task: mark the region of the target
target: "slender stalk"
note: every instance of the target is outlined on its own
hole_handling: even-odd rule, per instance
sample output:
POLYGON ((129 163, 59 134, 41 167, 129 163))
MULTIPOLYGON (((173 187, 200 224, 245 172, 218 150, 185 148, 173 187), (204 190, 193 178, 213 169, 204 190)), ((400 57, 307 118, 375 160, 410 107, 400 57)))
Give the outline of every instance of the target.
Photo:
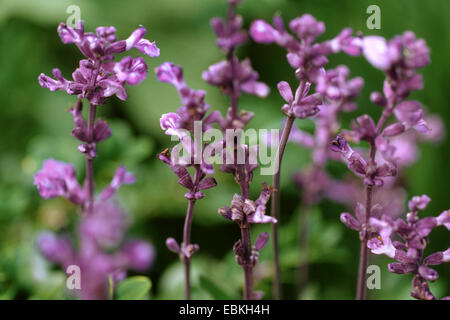
POLYGON ((309 224, 310 210, 310 206, 307 202, 301 209, 301 212, 299 220, 299 247, 300 253, 303 253, 303 256, 299 255, 299 265, 297 271, 297 296, 301 294, 306 287, 308 283, 309 271, 309 224))
MULTIPOLYGON (((93 159, 90 155, 86 154, 86 169, 87 191, 88 195, 87 208, 87 213, 90 214, 93 212, 94 196, 94 184, 93 163, 93 159)), ((88 126, 88 130, 89 144, 92 144, 94 139, 94 128, 96 112, 96 106, 91 104, 90 105, 89 111, 88 126)))
MULTIPOLYGON (((240 227, 241 229, 241 243, 243 247, 245 252, 244 257, 246 263, 243 267, 244 275, 244 283, 243 296, 244 300, 254 300, 253 285, 253 268, 250 260, 252 248, 251 241, 249 225, 245 218, 245 220, 240 227)), ((249 199, 249 186, 246 181, 241 184, 241 191, 242 195, 245 199, 249 199)))
MULTIPOLYGON (((357 288, 356 300, 365 300, 367 295, 366 277, 366 273, 368 261, 368 250, 367 245, 368 237, 367 232, 363 232, 361 241, 360 258, 358 275, 357 288)), ((365 207, 366 215, 366 219, 365 223, 367 226, 370 216, 370 211, 372 204, 372 200, 373 186, 366 186, 366 203, 365 207)))
MULTIPOLYGON (((190 237, 192 220, 195 203, 195 199, 191 199, 188 203, 188 207, 184 225, 183 240, 183 244, 187 247, 190 243, 190 237)), ((184 266, 185 282, 185 286, 184 291, 186 300, 190 300, 191 287, 190 284, 190 264, 191 258, 184 255, 182 259, 184 266)))
MULTIPOLYGON (((367 297, 366 274, 367 266, 369 258, 369 252, 367 247, 368 237, 369 236, 366 230, 363 231, 361 238, 360 261, 359 266, 357 286, 356 300, 365 300, 367 297)), ((385 123, 392 112, 393 102, 394 104, 395 99, 392 99, 384 110, 378 122, 376 128, 376 132, 378 136, 381 132, 385 123)), ((370 217, 370 213, 372 205, 372 200, 374 187, 366 184, 366 192, 365 215, 365 224, 367 227, 370 217)), ((373 141, 370 145, 369 158, 369 165, 375 166, 375 160, 377 149, 373 141)))
MULTIPOLYGON (((195 199, 189 199, 188 204, 187 211, 184 224, 183 235, 183 244, 184 248, 188 248, 190 244, 191 233, 192 221, 194 212, 194 208, 196 201, 195 199)), ((181 257, 182 261, 184 265, 185 285, 184 291, 186 300, 190 300, 191 296, 190 273, 190 267, 191 257, 187 256, 183 253, 181 257)), ((199 172, 200 169, 198 165, 195 167, 194 180, 194 191, 195 193, 199 182, 200 175, 199 172)))
MULTIPOLYGON (((253 291, 253 269, 251 265, 248 264, 243 266, 244 276, 244 285, 243 296, 244 300, 253 300, 254 296, 253 291)), ((251 245, 250 232, 248 223, 245 223, 245 225, 241 226, 241 232, 242 244, 244 248, 245 252, 246 259, 249 263, 251 252, 251 245)))
MULTIPOLYGON (((283 129, 282 137, 280 143, 277 153, 277 158, 278 168, 277 172, 273 176, 272 184, 273 188, 271 204, 271 212, 273 217, 279 221, 280 201, 280 181, 281 163, 284 151, 293 125, 295 119, 296 118, 292 115, 287 118, 285 126, 283 129)), ((279 262, 278 223, 274 223, 276 224, 272 224, 272 234, 274 266, 274 280, 273 295, 275 300, 281 299, 281 285, 280 264, 279 262)))

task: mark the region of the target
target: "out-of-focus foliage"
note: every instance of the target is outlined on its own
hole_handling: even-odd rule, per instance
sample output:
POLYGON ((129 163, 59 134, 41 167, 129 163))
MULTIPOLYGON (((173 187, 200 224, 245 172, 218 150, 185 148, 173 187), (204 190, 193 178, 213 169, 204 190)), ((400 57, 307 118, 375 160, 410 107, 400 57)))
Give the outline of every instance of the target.
MULTIPOLYGON (((148 29, 148 38, 157 41, 162 56, 149 62, 151 70, 164 61, 171 61, 184 66, 186 80, 192 88, 207 90, 207 102, 224 113, 228 103, 225 97, 201 80, 201 72, 224 56, 215 46, 215 37, 209 26, 210 17, 225 15, 225 0, 104 0, 100 1, 4 0, 0 2, 0 151, 0 299, 62 299, 71 297, 65 291, 65 274, 49 264, 36 252, 35 241, 37 233, 48 229, 56 231, 73 230, 77 218, 75 206, 61 199, 41 200, 33 184, 33 175, 48 157, 74 163, 80 179, 84 177, 84 159, 76 149, 77 143, 70 135, 73 124, 71 115, 66 111, 76 100, 62 92, 53 93, 39 87, 37 79, 40 72, 49 73, 53 67, 59 67, 68 78, 81 56, 74 46, 62 44, 56 32, 58 23, 67 19, 66 7, 73 4, 79 5, 87 31, 101 25, 116 25, 119 38, 124 38, 141 23, 148 29)), ((100 115, 112 124, 113 138, 99 146, 99 156, 95 163, 96 184, 98 189, 107 184, 118 164, 123 164, 138 177, 136 184, 122 188, 118 196, 134 222, 130 233, 153 242, 157 250, 156 263, 146 275, 151 281, 131 277, 114 291, 115 298, 182 298, 183 286, 182 267, 177 257, 165 248, 164 241, 169 235, 180 239, 186 206, 183 191, 169 171, 155 156, 171 143, 159 128, 159 115, 178 109, 180 102, 171 86, 157 82, 153 72, 149 72, 148 78, 141 86, 129 88, 129 101, 115 101, 99 109, 100 115), (145 293, 151 286, 151 294, 145 293)), ((450 74, 448 57, 450 50, 450 2, 446 0, 423 1, 313 0, 245 0, 240 9, 247 27, 256 18, 270 19, 277 10, 288 20, 307 12, 326 22, 327 30, 324 37, 331 37, 347 26, 365 33, 390 37, 409 29, 426 40, 431 50, 432 64, 424 69, 425 89, 415 95, 430 111, 441 115, 448 129, 450 125, 448 78, 450 74), (366 8, 377 3, 381 9, 381 30, 368 30, 366 8)), ((237 187, 228 175, 217 173, 218 187, 207 191, 207 196, 196 207, 192 236, 202 249, 192 262, 193 299, 240 298, 242 285, 242 275, 230 249, 239 236, 236 226, 217 215, 217 208, 228 204, 237 187)), ((307 299, 344 299, 353 298, 359 251, 358 236, 339 223, 339 214, 347 208, 324 200, 311 214, 310 282, 300 297, 307 299)), ((249 126, 256 128, 276 128, 280 126, 282 101, 275 88, 279 80, 295 80, 281 48, 251 44, 240 49, 239 56, 250 57, 262 80, 271 86, 272 92, 266 100, 244 95, 240 106, 257 114, 249 126)), ((293 145, 288 145, 282 173, 282 211, 281 232, 283 283, 287 298, 298 298, 294 292, 296 267, 302 253, 298 251, 299 192, 292 183, 291 174, 306 164, 309 158, 308 152, 293 145)), ((419 161, 407 171, 405 184, 409 196, 426 193, 433 199, 426 213, 436 214, 450 207, 448 191, 450 153, 447 140, 438 145, 422 145, 419 161)), ((369 103, 369 92, 381 89, 383 75, 363 60, 339 55, 331 58, 330 67, 343 63, 348 64, 353 76, 363 76, 366 82, 357 111, 348 115, 344 122, 347 127, 349 119, 363 113, 378 114, 381 110, 369 103)), ((375 256, 371 262, 382 268, 382 289, 370 292, 375 299, 409 298, 410 276, 388 274, 386 266, 388 259, 375 256)), ((272 257, 270 244, 263 250, 256 272, 256 289, 264 291, 266 299, 271 297, 272 257)), ((450 274, 448 266, 437 267, 441 278, 431 287, 438 297, 450 294, 450 274)), ((450 246, 448 234, 440 230, 432 234, 430 253, 450 246)), ((270 182, 270 177, 255 176, 252 193, 256 198, 262 181, 270 182)), ((253 240, 260 231, 270 231, 268 226, 257 226, 252 233, 253 240)), ((345 167, 337 166, 336 170, 344 172, 345 167)))

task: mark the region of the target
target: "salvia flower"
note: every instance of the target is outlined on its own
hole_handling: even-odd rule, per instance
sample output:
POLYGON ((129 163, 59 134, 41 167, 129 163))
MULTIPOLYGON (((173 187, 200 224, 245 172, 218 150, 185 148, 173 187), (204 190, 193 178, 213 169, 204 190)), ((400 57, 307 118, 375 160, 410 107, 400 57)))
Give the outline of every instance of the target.
POLYGON ((367 245, 374 254, 384 254, 396 260, 397 262, 389 264, 388 268, 390 272, 401 274, 413 274, 413 279, 412 283, 413 287, 411 294, 415 299, 432 300, 436 299, 430 290, 428 282, 432 282, 438 279, 438 273, 429 267, 431 265, 438 265, 450 261, 449 249, 441 252, 434 253, 424 258, 424 251, 429 242, 429 235, 433 229, 439 226, 444 226, 450 231, 450 216, 449 211, 445 211, 437 217, 431 217, 419 218, 418 214, 419 210, 425 210, 430 200, 429 196, 424 195, 414 197, 408 202, 409 210, 405 220, 399 218, 394 220, 384 215, 380 218, 375 217, 371 217, 369 222, 373 237, 368 241, 367 245), (404 241, 395 241, 394 235, 404 241))
POLYGON ((42 169, 35 174, 34 179, 34 183, 37 187, 41 196, 46 199, 53 198, 60 196, 64 197, 76 204, 82 204, 86 199, 86 192, 78 183, 73 165, 62 162, 53 159, 49 159, 44 162, 42 169))
POLYGON ((142 27, 135 30, 128 39, 117 41, 114 27, 98 27, 95 34, 90 32, 85 32, 83 23, 79 21, 75 29, 61 23, 57 29, 63 44, 74 43, 86 58, 80 61, 79 66, 72 74, 73 81, 65 79, 59 69, 52 69, 53 78, 40 73, 39 78, 39 85, 52 91, 62 90, 71 95, 76 95, 80 98, 86 98, 93 105, 103 105, 108 97, 115 95, 122 100, 127 100, 127 94, 124 84, 137 85, 145 79, 147 74, 147 66, 143 58, 133 58, 128 56, 117 62, 113 61, 115 55, 135 48, 150 57, 159 57, 159 50, 154 43, 143 38, 146 30, 142 27))
POLYGON ((285 115, 289 116, 293 115, 297 118, 302 119, 316 115, 320 111, 319 106, 323 103, 322 97, 319 93, 315 93, 308 95, 308 92, 310 87, 309 85, 301 86, 297 89, 294 97, 290 86, 287 82, 283 81, 278 84, 278 89, 282 97, 287 103, 282 107, 282 111, 285 115))
POLYGON ((254 201, 245 198, 241 195, 235 194, 231 203, 231 207, 223 207, 219 209, 219 213, 225 218, 229 220, 233 221, 239 224, 245 221, 251 224, 270 223, 277 223, 276 219, 270 216, 265 216, 266 205, 270 197, 271 189, 267 185, 263 184, 262 190, 258 199, 254 201))
POLYGON ((268 44, 275 43, 284 48, 288 51, 287 59, 292 68, 296 69, 296 74, 299 79, 311 82, 316 82, 319 76, 325 72, 323 68, 328 61, 326 56, 332 53, 336 53, 342 51, 352 55, 359 55, 361 50, 360 39, 352 37, 352 33, 351 29, 344 29, 336 38, 320 43, 315 43, 317 37, 324 33, 325 29, 324 23, 315 19, 314 17, 308 14, 305 14, 300 17, 293 19, 289 24, 289 28, 295 33, 296 37, 292 35, 285 29, 283 21, 280 16, 275 16, 273 20, 273 26, 262 20, 257 20, 252 23, 250 30, 250 34, 254 41, 261 43, 268 44))
POLYGON ((258 81, 259 75, 256 71, 253 70, 249 59, 245 59, 240 62, 234 57, 232 63, 225 60, 211 66, 202 75, 203 80, 214 86, 220 87, 223 93, 229 95, 237 86, 238 91, 263 98, 267 96, 270 90, 266 84, 258 81))

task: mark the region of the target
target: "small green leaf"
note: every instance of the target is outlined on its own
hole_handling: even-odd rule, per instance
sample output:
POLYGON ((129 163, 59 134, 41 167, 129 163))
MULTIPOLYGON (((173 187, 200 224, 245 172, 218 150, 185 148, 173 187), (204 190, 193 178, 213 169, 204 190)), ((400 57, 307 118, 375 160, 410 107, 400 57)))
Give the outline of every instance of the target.
POLYGON ((151 281, 147 277, 141 276, 133 276, 122 281, 117 285, 116 292, 116 300, 139 300, 147 298, 151 287, 151 281))

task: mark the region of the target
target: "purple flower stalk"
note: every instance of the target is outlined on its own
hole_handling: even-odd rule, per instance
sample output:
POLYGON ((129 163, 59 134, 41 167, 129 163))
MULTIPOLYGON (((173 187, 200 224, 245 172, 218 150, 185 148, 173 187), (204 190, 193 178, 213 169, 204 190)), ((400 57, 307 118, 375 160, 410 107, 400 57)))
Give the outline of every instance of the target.
POLYGON ((366 190, 363 221, 359 221, 361 225, 360 235, 361 243, 361 252, 356 299, 366 299, 366 272, 368 257, 367 245, 369 234, 368 228, 373 206, 372 199, 374 189, 384 186, 386 178, 397 175, 397 160, 394 156, 396 148, 390 141, 395 137, 409 130, 414 130, 423 134, 430 130, 424 118, 424 113, 419 102, 406 100, 411 91, 423 88, 422 76, 415 71, 429 63, 429 51, 423 39, 416 39, 412 32, 406 32, 402 35, 394 37, 391 41, 387 41, 380 37, 372 36, 364 37, 361 41, 360 45, 366 59, 375 67, 385 71, 386 77, 383 87, 383 93, 375 92, 371 94, 371 101, 384 108, 382 114, 377 123, 368 115, 359 116, 352 125, 352 129, 338 136, 330 145, 331 150, 341 153, 343 160, 347 163, 348 168, 363 179, 366 190), (350 147, 348 140, 357 142, 366 141, 370 147, 369 154, 367 158, 350 147), (386 126, 387 120, 394 114, 397 121, 386 126), (378 150, 381 157, 376 158, 378 150))
POLYGON ((124 57, 119 63, 114 61, 115 55, 135 48, 151 57, 159 57, 159 50, 155 44, 143 38, 146 32, 145 28, 138 28, 125 40, 117 40, 114 27, 97 27, 96 34, 89 32, 85 32, 83 23, 79 21, 75 30, 62 22, 58 27, 58 34, 64 44, 74 43, 87 59, 83 59, 79 62, 79 66, 72 75, 73 81, 65 79, 59 69, 53 69, 53 78, 40 73, 38 80, 41 86, 52 91, 62 90, 71 95, 78 95, 79 101, 75 109, 70 111, 74 115, 75 126, 72 135, 83 143, 79 148, 86 158, 87 201, 86 212, 93 212, 94 198, 93 161, 96 156, 96 144, 110 136, 110 130, 107 124, 100 120, 95 124, 96 107, 105 103, 108 97, 115 95, 122 100, 127 100, 127 94, 124 84, 137 85, 145 79, 147 74, 147 66, 143 58, 124 57), (81 98, 89 101, 90 105, 88 123, 83 119, 81 98))
MULTIPOLYGON (((249 59, 239 61, 235 54, 236 47, 248 41, 247 33, 242 28, 242 17, 236 14, 236 7, 242 0, 228 0, 228 11, 226 19, 216 18, 211 19, 211 25, 217 36, 217 46, 225 52, 226 60, 211 66, 203 74, 203 79, 210 84, 221 88, 223 94, 229 96, 230 106, 225 117, 218 116, 217 120, 223 132, 229 129, 243 129, 253 117, 252 113, 245 111, 239 112, 239 99, 243 92, 263 98, 268 95, 269 89, 267 85, 258 81, 259 76, 257 72, 253 70, 249 59)), ((233 160, 231 164, 226 162, 220 167, 222 171, 232 174, 235 180, 240 186, 241 194, 235 194, 230 207, 219 208, 219 213, 229 220, 235 221, 241 229, 241 239, 236 242, 233 249, 236 256, 237 263, 244 269, 244 281, 243 298, 247 300, 260 299, 262 295, 253 291, 253 271, 258 259, 258 253, 264 246, 268 239, 268 233, 260 234, 252 247, 250 235, 250 225, 254 223, 278 223, 274 218, 264 215, 266 204, 273 190, 264 185, 263 190, 257 201, 250 200, 250 187, 253 177, 253 171, 257 168, 257 164, 251 164, 250 155, 255 149, 241 143, 235 137, 232 150, 226 150, 222 157, 233 160), (244 164, 239 163, 238 154, 245 154, 244 164), (227 153, 232 153, 230 157, 226 157, 227 153)), ((225 139, 222 146, 227 147, 225 139)))
MULTIPOLYGON (((324 67, 328 61, 327 55, 343 51, 351 55, 357 55, 361 52, 359 45, 361 39, 352 37, 352 29, 344 29, 336 38, 320 43, 316 43, 316 38, 325 32, 325 23, 316 20, 313 16, 306 14, 292 20, 289 25, 295 36, 291 35, 285 28, 282 18, 276 15, 273 20, 273 26, 262 20, 254 21, 250 29, 250 35, 256 42, 266 44, 275 43, 287 50, 287 59, 291 67, 295 69, 295 74, 300 83, 294 94, 289 84, 283 81, 278 84, 278 90, 281 96, 286 103, 282 108, 282 112, 286 117, 277 154, 278 169, 273 177, 274 192, 271 205, 271 215, 279 221, 280 205, 280 177, 282 157, 294 123, 296 118, 303 119, 315 116, 320 112, 324 97, 339 100, 339 95, 351 97, 351 92, 342 92, 340 85, 344 85, 341 79, 335 79, 340 75, 329 74, 328 78, 324 78, 325 71, 324 67), (312 84, 316 85, 316 92, 309 94, 312 84)), ((273 241, 275 276, 274 283, 274 299, 281 299, 281 289, 278 236, 278 224, 273 224, 273 241)), ((350 85, 347 89, 359 91, 357 83, 350 85), (350 88, 354 85, 355 89, 350 88)))
POLYGON ((115 55, 135 48, 151 57, 159 57, 159 50, 155 44, 143 38, 146 31, 143 27, 136 29, 127 40, 117 40, 114 27, 98 27, 95 33, 85 32, 83 24, 80 20, 74 29, 62 23, 58 26, 58 33, 63 43, 74 43, 86 58, 79 61, 79 67, 72 74, 73 81, 65 79, 59 69, 53 69, 53 78, 40 73, 38 80, 41 86, 52 91, 61 90, 65 91, 70 95, 77 95, 78 99, 75 107, 69 110, 73 117, 74 125, 71 135, 81 142, 78 149, 86 157, 86 177, 82 186, 77 182, 74 166, 51 159, 46 160, 42 169, 35 175, 34 182, 43 198, 65 197, 76 205, 80 205, 84 214, 79 230, 80 246, 77 250, 61 237, 50 235, 40 238, 39 246, 44 255, 51 261, 58 263, 65 267, 73 263, 80 267, 83 280, 81 298, 92 299, 105 299, 109 275, 118 281, 125 277, 124 271, 128 268, 142 270, 148 267, 153 255, 153 249, 143 242, 129 243, 123 252, 110 256, 102 251, 111 244, 118 245, 125 231, 123 224, 123 214, 112 199, 121 185, 134 183, 135 177, 123 167, 118 168, 110 183, 95 200, 94 187, 93 158, 97 157, 97 143, 105 140, 111 136, 111 130, 108 124, 101 119, 95 120, 97 106, 105 104, 107 99, 113 95, 122 100, 128 99, 125 85, 137 85, 146 78, 148 68, 143 58, 134 58, 127 56, 118 62, 114 61, 115 55), (82 116, 83 98, 90 104, 88 122, 82 116))
POLYGON ((213 112, 206 116, 206 114, 210 106, 204 102, 205 92, 200 90, 194 90, 188 87, 185 82, 183 77, 182 68, 171 63, 165 62, 156 69, 156 74, 159 81, 170 83, 175 87, 179 94, 182 101, 182 106, 174 113, 163 114, 160 120, 160 124, 165 133, 172 136, 177 136, 181 142, 182 147, 188 154, 185 159, 177 157, 173 157, 173 153, 177 155, 181 151, 176 146, 172 150, 172 155, 168 148, 159 155, 159 159, 168 165, 175 175, 179 178, 178 183, 188 190, 184 197, 188 200, 188 204, 183 233, 183 241, 180 246, 174 238, 168 238, 166 242, 167 247, 172 251, 178 254, 184 265, 185 277, 185 298, 189 300, 191 296, 190 279, 190 265, 193 254, 199 250, 199 245, 191 243, 191 228, 195 205, 196 201, 204 197, 203 190, 215 187, 217 184, 215 179, 209 175, 214 174, 214 168, 207 160, 203 158, 203 151, 207 144, 200 146, 200 150, 198 150, 191 139, 191 133, 194 133, 194 127, 198 122, 202 127, 202 133, 210 128, 213 123, 217 121, 217 112, 213 112), (194 173, 193 178, 187 169, 190 165, 194 167, 194 173), (200 163, 194 161, 199 155, 201 159, 200 163))
MULTIPOLYGON (((411 296, 417 299, 424 300, 434 300, 437 298, 431 293, 428 282, 433 282, 438 279, 438 273, 429 266, 450 262, 450 248, 444 251, 434 253, 424 258, 424 251, 429 242, 428 236, 435 227, 444 226, 450 231, 450 210, 445 211, 437 217, 431 217, 419 218, 418 211, 425 209, 430 200, 429 196, 424 195, 413 197, 409 203, 409 211, 406 216, 406 220, 399 218, 395 220, 386 215, 379 216, 380 211, 373 207, 371 211, 371 215, 368 228, 362 227, 366 220, 364 207, 361 205, 356 208, 356 218, 346 212, 341 215, 341 219, 348 227, 361 232, 369 232, 367 245, 373 254, 384 254, 396 260, 397 262, 389 264, 388 268, 390 272, 400 274, 411 274, 413 275, 411 296), (403 240, 402 242, 394 240, 394 235, 403 240)), ((443 299, 450 299, 449 296, 443 299)))

